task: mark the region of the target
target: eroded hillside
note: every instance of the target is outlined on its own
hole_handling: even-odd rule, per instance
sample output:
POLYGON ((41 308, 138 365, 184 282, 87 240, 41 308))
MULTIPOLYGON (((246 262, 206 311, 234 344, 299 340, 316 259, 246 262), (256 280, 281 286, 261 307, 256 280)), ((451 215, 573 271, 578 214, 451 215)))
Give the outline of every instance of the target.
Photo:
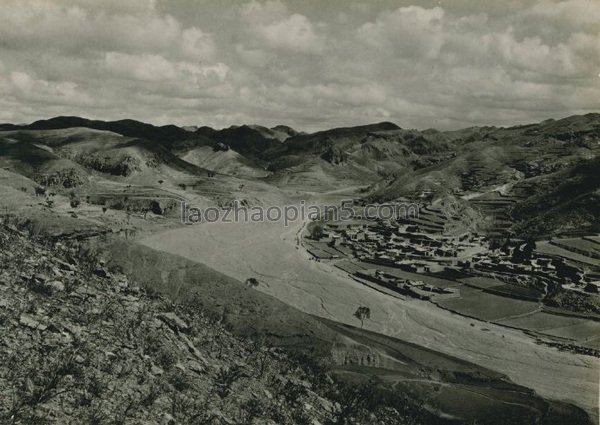
POLYGON ((79 423, 102 424, 134 423, 157 424, 234 424, 420 423, 417 419, 405 420, 405 414, 388 407, 373 408, 375 401, 369 399, 369 394, 376 395, 377 390, 361 385, 353 389, 335 384, 324 368, 300 355, 293 357, 258 340, 242 339, 229 333, 222 318, 197 308, 175 303, 143 289, 124 275, 110 270, 89 250, 77 242, 50 243, 42 238, 34 241, 11 225, 0 227, 0 322, 3 328, 0 350, 0 423, 79 423))

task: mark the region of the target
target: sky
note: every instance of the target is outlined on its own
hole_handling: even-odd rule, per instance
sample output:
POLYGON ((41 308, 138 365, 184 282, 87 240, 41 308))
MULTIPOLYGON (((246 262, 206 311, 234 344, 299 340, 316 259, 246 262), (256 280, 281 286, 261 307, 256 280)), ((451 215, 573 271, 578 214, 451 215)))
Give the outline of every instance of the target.
POLYGON ((511 125, 600 111, 600 0, 454 0, 450 1, 348 0, 78 0, 2 0, 0 4, 0 122, 24 123, 60 115, 72 115, 109 120, 131 118, 156 124, 207 125, 218 128, 241 124, 286 125, 305 131, 391 120, 403 128, 455 129, 477 125, 511 125))

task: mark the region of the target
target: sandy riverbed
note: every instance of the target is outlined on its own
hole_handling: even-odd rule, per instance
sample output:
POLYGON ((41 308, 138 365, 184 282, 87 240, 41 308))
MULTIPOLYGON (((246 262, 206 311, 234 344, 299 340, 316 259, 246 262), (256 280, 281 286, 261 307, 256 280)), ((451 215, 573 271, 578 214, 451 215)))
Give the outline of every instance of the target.
POLYGON ((287 227, 280 223, 217 223, 188 226, 154 235, 143 240, 145 245, 203 263, 218 271, 243 281, 254 276, 261 282, 258 289, 306 312, 353 325, 360 324, 352 314, 360 304, 369 306, 372 313, 371 319, 365 322, 365 328, 416 343, 506 374, 515 382, 535 390, 544 397, 571 402, 592 412, 598 407, 598 388, 600 364, 596 358, 557 351, 549 347, 538 345, 522 332, 464 318, 441 309, 428 302, 396 299, 359 284, 330 264, 309 260, 309 255, 297 243, 297 233, 304 223, 296 222, 287 227))

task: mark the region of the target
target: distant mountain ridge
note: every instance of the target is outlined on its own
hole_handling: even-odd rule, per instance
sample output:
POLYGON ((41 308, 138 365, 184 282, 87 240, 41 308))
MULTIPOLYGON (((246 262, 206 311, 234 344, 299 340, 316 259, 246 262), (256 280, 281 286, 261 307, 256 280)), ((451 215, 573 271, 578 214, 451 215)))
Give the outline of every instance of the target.
POLYGON ((0 135, 31 144, 19 154, 12 145, 0 146, 0 157, 8 155, 24 169, 33 165, 35 169, 44 170, 49 161, 64 167, 72 157, 62 154, 88 138, 101 138, 95 135, 64 136, 60 150, 44 152, 39 151, 48 141, 44 134, 55 130, 81 128, 106 131, 132 139, 126 143, 111 139, 110 152, 99 145, 94 147, 94 155, 121 158, 127 163, 113 164, 115 169, 126 169, 134 173, 145 168, 144 161, 151 168, 160 164, 198 176, 205 170, 257 179, 276 187, 315 190, 332 190, 346 186, 364 186, 365 200, 380 202, 404 198, 432 201, 438 199, 484 205, 475 198, 497 192, 509 200, 500 214, 522 223, 529 222, 531 226, 515 226, 517 230, 530 229, 543 234, 560 228, 566 230, 576 227, 600 231, 600 219, 594 214, 598 197, 597 177, 600 173, 596 159, 600 153, 600 113, 591 113, 537 123, 507 127, 482 126, 450 131, 404 129, 391 122, 337 128, 309 133, 301 133, 287 126, 242 125, 219 129, 203 126, 182 128, 174 125, 157 126, 133 120, 102 121, 70 116, 62 116, 25 125, 0 124, 0 135), (557 218, 570 204, 578 210, 569 214, 569 225, 557 218), (552 208, 542 211, 530 202, 533 198, 552 208), (28 155, 42 162, 27 165, 28 155), (133 145, 137 150, 132 154, 138 160, 131 160, 133 145), (545 220, 536 221, 541 213, 545 220))

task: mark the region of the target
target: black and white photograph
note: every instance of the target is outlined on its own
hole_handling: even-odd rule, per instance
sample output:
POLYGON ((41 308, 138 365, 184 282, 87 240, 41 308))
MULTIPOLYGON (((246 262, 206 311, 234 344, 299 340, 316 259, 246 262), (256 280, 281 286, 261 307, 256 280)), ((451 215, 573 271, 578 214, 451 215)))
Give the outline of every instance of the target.
POLYGON ((0 0, 0 425, 596 425, 600 419, 600 0, 0 0))

